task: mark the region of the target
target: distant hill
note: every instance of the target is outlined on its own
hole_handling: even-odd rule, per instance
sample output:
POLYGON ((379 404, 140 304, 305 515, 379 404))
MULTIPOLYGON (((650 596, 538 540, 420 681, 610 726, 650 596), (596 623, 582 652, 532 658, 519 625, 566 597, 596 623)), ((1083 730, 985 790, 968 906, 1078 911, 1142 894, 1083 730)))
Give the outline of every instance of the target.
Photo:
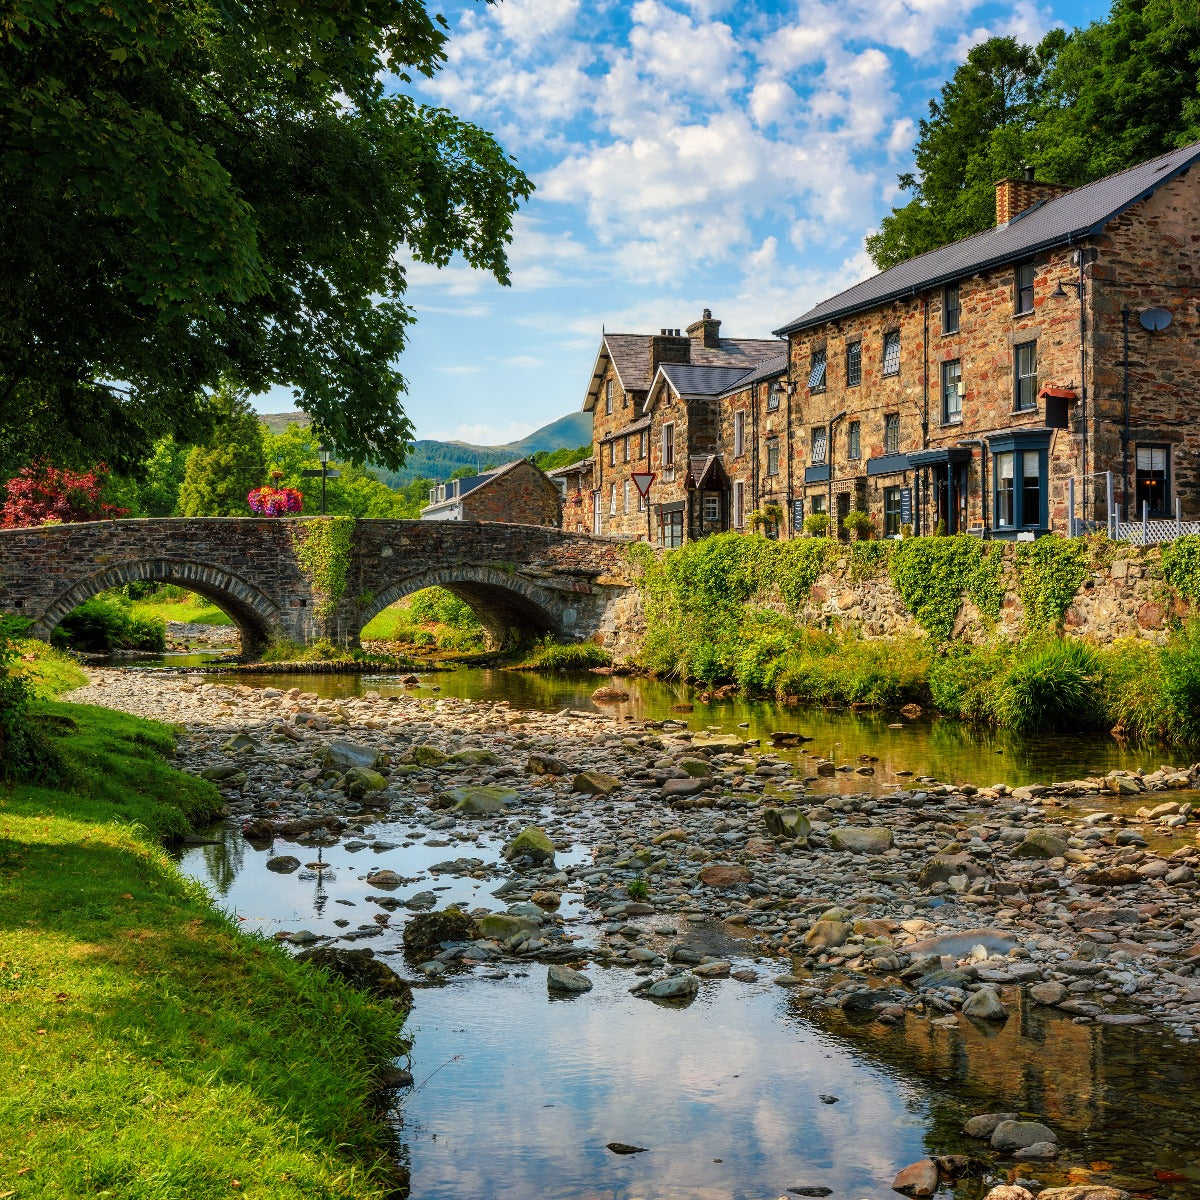
MULTIPOLYGON (((590 443, 592 436, 592 414, 580 411, 569 414, 535 431, 519 441, 499 446, 480 446, 457 441, 419 440, 415 442, 403 468, 395 472, 376 468, 380 478, 390 486, 402 487, 418 476, 440 481, 462 466, 480 470, 534 454, 540 451, 579 446, 590 443)), ((301 412, 260 414, 261 421, 275 433, 282 433, 289 423, 308 424, 309 417, 301 412)))

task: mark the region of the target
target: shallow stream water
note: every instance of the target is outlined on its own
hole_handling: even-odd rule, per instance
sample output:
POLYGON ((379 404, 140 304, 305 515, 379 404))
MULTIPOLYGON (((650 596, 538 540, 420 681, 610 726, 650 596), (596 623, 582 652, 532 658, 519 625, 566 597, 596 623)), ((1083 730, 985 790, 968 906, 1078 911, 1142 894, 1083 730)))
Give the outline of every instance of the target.
MULTIPOLYGON (((817 1188, 844 1200, 887 1197, 896 1170, 930 1153, 978 1153, 981 1146, 958 1133, 964 1118, 982 1111, 1019 1111, 1039 1116, 1059 1132, 1064 1157, 1058 1168, 1023 1168, 1025 1177, 1125 1186, 1146 1196, 1200 1199, 1200 1050, 1152 1030, 1097 1027, 1029 1008, 998 1028, 961 1020, 955 1029, 911 1019, 898 1026, 855 1026, 839 1014, 813 1010, 771 981, 791 964, 762 958, 729 927, 697 927, 674 917, 647 921, 667 939, 682 934, 711 938, 715 951, 758 973, 757 982, 711 981, 688 1008, 666 1007, 628 994, 635 978, 627 969, 594 967, 594 991, 568 1000, 547 995, 544 964, 491 965, 452 972, 443 984, 419 989, 409 1024, 416 1087, 401 1099, 396 1118, 398 1153, 410 1169, 413 1200, 560 1198, 566 1200, 772 1200, 817 1188), (646 1147, 644 1154, 615 1155, 610 1141, 646 1147)), ((1019 783, 1159 764, 1164 755, 1097 739, 982 737, 951 724, 865 714, 787 708, 739 699, 705 705, 680 687, 623 678, 631 700, 604 710, 636 718, 677 716, 696 729, 712 725, 765 739, 776 729, 795 730, 815 739, 790 755, 821 753, 845 764, 876 755, 874 776, 845 773, 815 781, 815 789, 865 790, 906 781, 905 772, 946 780, 1019 783), (694 703, 691 714, 669 714, 671 704, 694 703)), ((270 854, 294 854, 307 864, 318 851, 277 841, 271 851, 256 851, 228 827, 217 845, 190 848, 181 863, 246 925, 268 934, 305 928, 322 935, 356 927, 374 915, 365 876, 378 859, 372 847, 343 842, 319 851, 327 869, 279 876, 264 868, 270 854)), ((391 818, 372 827, 376 841, 392 845, 388 864, 445 902, 502 907, 488 870, 501 849, 495 838, 452 839, 391 818), (429 871, 440 863, 467 856, 482 860, 474 878, 429 871)), ((603 679, 544 677, 500 671, 461 670, 422 675, 422 690, 540 709, 591 708, 590 694, 603 679)), ((222 681, 294 687, 328 696, 404 689, 400 678, 283 675, 222 681)), ((400 947, 401 908, 369 946, 409 977, 400 947)), ((599 938, 598 918, 567 902, 583 946, 599 938)), ((943 1194, 977 1200, 988 1187, 966 1179, 943 1194)), ((579 846, 559 863, 586 860, 579 846)))

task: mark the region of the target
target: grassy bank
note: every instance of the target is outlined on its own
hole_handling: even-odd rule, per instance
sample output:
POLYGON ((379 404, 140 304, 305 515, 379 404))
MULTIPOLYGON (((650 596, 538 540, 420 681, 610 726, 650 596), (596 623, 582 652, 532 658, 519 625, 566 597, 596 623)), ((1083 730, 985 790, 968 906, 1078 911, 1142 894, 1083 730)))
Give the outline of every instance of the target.
POLYGON ((824 538, 773 544, 760 536, 718 535, 657 557, 638 549, 647 631, 638 661, 643 668, 662 677, 691 679, 708 685, 734 683, 749 692, 795 702, 896 708, 911 702, 958 719, 1025 732, 1116 729, 1132 739, 1163 742, 1180 747, 1200 745, 1200 622, 1178 627, 1161 648, 1133 638, 1102 645, 1060 636, 1058 629, 1088 561, 1106 552, 1104 545, 1047 538, 1017 549, 1020 587, 1031 627, 1019 642, 996 637, 974 645, 948 637, 965 596, 985 618, 998 614, 1001 597, 997 549, 970 538, 922 538, 896 544, 854 543, 849 550, 853 570, 863 575, 886 571, 927 635, 868 641, 850 632, 805 626, 800 615, 811 588, 832 554, 847 552, 824 538))
POLYGON ((394 643, 414 653, 441 650, 458 653, 473 653, 485 650, 486 632, 469 606, 445 589, 437 587, 421 590, 378 613, 362 630, 360 636, 362 640, 394 643))
MULTIPOLYGON (((134 1200, 185 1200, 245 1193, 267 1197, 378 1197, 385 1194, 385 1136, 371 1110, 372 1078, 401 1047, 401 1016, 291 959, 274 944, 241 935, 232 921, 215 912, 201 888, 181 875, 158 842, 218 815, 222 803, 213 786, 172 769, 173 733, 160 725, 103 709, 38 700, 36 717, 52 734, 66 764, 66 782, 58 788, 18 785, 0 795, 0 1046, 9 1079, 0 1096, 0 1193, 18 1200, 46 1196, 106 1195, 134 1200)), ((56 687, 69 669, 59 664, 56 687)))
POLYGON ((132 611, 142 617, 163 622, 232 626, 234 622, 225 612, 203 597, 175 585, 162 585, 152 591, 147 587, 145 596, 132 601, 132 611))

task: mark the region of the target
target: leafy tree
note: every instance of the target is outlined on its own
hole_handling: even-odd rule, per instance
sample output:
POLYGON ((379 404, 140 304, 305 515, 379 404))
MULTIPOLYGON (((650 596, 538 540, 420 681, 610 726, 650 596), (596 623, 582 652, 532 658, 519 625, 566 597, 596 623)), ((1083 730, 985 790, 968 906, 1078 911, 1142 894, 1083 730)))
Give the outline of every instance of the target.
POLYGON ((84 473, 55 467, 41 460, 19 471, 6 485, 4 506, 0 511, 0 528, 35 527, 50 523, 68 523, 116 518, 127 514, 128 510, 110 502, 104 497, 109 473, 103 463, 84 473))
POLYGON ((123 472, 142 460, 159 436, 199 445, 212 424, 204 394, 227 376, 255 394, 274 384, 293 387, 299 403, 349 457, 399 466, 412 431, 399 402, 405 383, 395 364, 413 316, 404 302, 404 256, 442 266, 456 253, 505 284, 512 215, 533 187, 487 132, 394 91, 416 73, 432 77, 446 59, 444 23, 419 0, 281 0, 269 3, 133 0, 8 0, 0 16, 0 186, 6 199, 0 214, 0 471, 42 454, 75 466, 101 457, 123 472))
POLYGON ((994 37, 970 49, 967 59, 941 89, 940 97, 930 102, 928 119, 921 119, 914 155, 916 171, 900 176, 900 185, 914 194, 912 200, 883 219, 879 233, 867 237, 867 250, 881 269, 988 227, 994 223, 994 183, 1001 178, 1018 173, 1027 160, 1029 136, 1034 125, 1046 55, 1052 54, 1059 40, 1052 34, 1037 50, 1018 44, 1012 37, 994 37))
POLYGON ((533 456, 533 462, 544 471, 548 471, 577 462, 590 456, 594 450, 590 443, 573 449, 566 447, 551 451, 537 451, 533 456))
POLYGON ((258 418, 244 393, 226 384, 212 398, 215 431, 206 445, 194 447, 187 456, 183 481, 179 492, 178 509, 182 516, 248 516, 247 496, 250 490, 263 484, 267 473, 258 418))

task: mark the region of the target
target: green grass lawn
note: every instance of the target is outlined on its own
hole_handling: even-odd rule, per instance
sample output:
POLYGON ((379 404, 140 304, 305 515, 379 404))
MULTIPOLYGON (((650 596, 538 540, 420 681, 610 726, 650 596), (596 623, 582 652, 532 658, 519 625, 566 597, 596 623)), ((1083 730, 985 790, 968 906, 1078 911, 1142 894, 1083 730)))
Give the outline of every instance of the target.
POLYGON ((43 1197, 107 1196, 127 1200, 199 1200, 219 1196, 378 1198, 387 1192, 383 1159, 387 1137, 368 1101, 375 1071, 402 1050, 401 1015, 296 962, 272 943, 242 935, 232 920, 216 913, 200 886, 182 876, 158 841, 218 816, 222 800, 212 784, 181 774, 168 763, 175 737, 169 728, 105 709, 42 701, 37 715, 68 759, 70 784, 59 789, 22 785, 0 793, 0 1055, 8 1080, 0 1092, 0 1196, 21 1200, 43 1197))
POLYGON ((133 601, 131 607, 134 614, 156 617, 165 621, 232 626, 234 621, 219 608, 198 594, 188 593, 180 599, 174 599, 162 597, 133 601))

